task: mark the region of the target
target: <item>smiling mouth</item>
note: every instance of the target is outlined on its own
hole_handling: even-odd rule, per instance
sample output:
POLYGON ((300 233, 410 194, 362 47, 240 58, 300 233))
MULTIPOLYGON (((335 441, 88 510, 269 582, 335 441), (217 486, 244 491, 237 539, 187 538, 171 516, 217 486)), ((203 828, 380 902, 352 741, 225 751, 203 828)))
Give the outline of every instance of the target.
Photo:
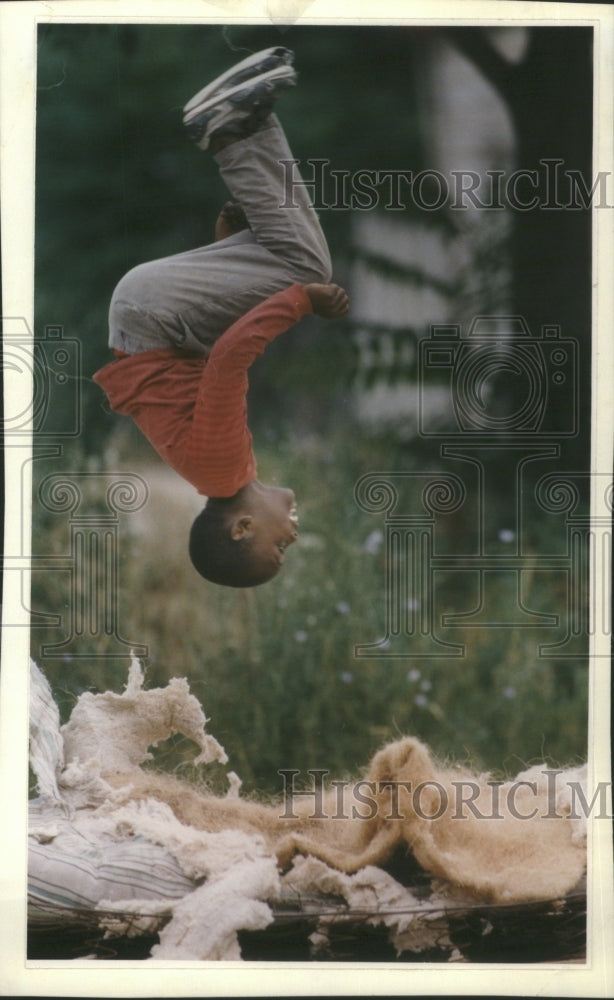
POLYGON ((290 509, 289 516, 289 520, 295 527, 298 526, 299 520, 296 506, 294 506, 290 509))

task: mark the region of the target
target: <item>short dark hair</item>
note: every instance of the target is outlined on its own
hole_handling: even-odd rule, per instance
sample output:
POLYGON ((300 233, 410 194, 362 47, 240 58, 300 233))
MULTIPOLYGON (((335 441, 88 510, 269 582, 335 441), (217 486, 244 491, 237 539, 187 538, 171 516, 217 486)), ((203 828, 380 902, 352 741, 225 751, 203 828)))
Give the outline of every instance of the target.
POLYGON ((195 519, 191 527, 189 542, 189 553, 192 564, 199 574, 208 581, 224 586, 239 588, 246 588, 256 586, 268 581, 274 574, 268 569, 263 569, 262 565, 255 562, 251 553, 253 540, 244 538, 236 539, 231 538, 229 519, 235 507, 236 496, 229 498, 210 498, 202 511, 195 519))

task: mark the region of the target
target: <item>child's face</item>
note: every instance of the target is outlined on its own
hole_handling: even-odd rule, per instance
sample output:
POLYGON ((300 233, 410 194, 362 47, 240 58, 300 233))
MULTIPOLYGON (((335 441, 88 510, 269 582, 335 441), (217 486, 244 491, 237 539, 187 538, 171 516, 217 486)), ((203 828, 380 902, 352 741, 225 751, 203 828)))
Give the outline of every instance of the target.
POLYGON ((273 486, 266 486, 256 481, 251 483, 243 508, 244 512, 237 522, 240 532, 236 537, 249 537, 251 541, 251 555, 265 570, 269 570, 272 576, 278 572, 283 562, 286 548, 298 538, 298 520, 295 495, 292 490, 273 486))

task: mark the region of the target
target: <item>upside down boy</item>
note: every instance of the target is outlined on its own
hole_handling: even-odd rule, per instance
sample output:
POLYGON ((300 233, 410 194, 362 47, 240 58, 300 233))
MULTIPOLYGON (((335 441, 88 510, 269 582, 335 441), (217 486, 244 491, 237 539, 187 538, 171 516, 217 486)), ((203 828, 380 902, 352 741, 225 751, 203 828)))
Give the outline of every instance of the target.
POLYGON ((291 490, 260 483, 247 420, 248 369, 269 343, 309 313, 336 320, 349 309, 346 292, 330 282, 331 264, 327 243, 304 186, 294 186, 292 204, 286 207, 281 161, 293 158, 272 106, 281 92, 296 82, 292 51, 279 47, 253 54, 203 88, 184 108, 184 125, 199 148, 211 151, 232 197, 217 219, 213 244, 136 266, 121 279, 113 294, 109 313, 110 345, 117 357, 94 375, 116 412, 130 416, 164 460, 208 499, 190 529, 189 553, 194 567, 206 579, 225 586, 248 587, 266 582, 279 572, 286 548, 297 538, 296 500, 291 490))

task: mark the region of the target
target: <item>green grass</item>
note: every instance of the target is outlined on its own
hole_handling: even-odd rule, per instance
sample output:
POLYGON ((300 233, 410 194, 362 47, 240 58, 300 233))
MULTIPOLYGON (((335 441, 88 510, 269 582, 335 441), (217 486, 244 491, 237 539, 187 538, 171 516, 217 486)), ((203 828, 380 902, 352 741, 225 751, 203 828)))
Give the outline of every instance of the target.
MULTIPOLYGON (((540 659, 536 645, 561 636, 555 629, 437 627, 441 639, 466 646, 459 658, 428 657, 428 638, 404 639, 399 658, 355 657, 355 645, 376 642, 385 632, 386 565, 383 515, 363 512, 354 501, 354 485, 367 470, 423 471, 424 460, 388 440, 366 437, 346 425, 323 436, 277 435, 258 449, 260 479, 293 486, 299 501, 301 539, 288 553, 282 573, 268 585, 243 592, 218 588, 199 579, 186 556, 187 530, 201 502, 191 489, 142 450, 136 453, 130 432, 106 461, 112 470, 135 470, 149 481, 150 498, 141 512, 119 516, 119 630, 125 639, 147 645, 146 685, 164 685, 172 675, 185 676, 210 720, 209 729, 224 746, 247 791, 280 792, 279 769, 297 768, 309 784, 308 768, 328 769, 332 778, 358 773, 381 743, 409 733, 424 739, 438 755, 509 774, 538 759, 567 764, 587 756, 587 660, 540 659)), ((48 676, 65 720, 81 690, 123 690, 128 660, 115 657, 109 640, 85 636, 68 657, 41 656, 41 644, 61 641, 66 629, 33 628, 33 655, 48 676)), ((475 583, 465 571, 438 573, 433 613, 469 611, 475 598, 475 583)), ((71 601, 67 573, 35 572, 32 601, 34 610, 64 615, 71 601)), ((62 554, 68 551, 68 515, 47 513, 34 503, 34 552, 62 554)), ((522 597, 530 609, 562 613, 564 600, 560 576, 544 572, 525 575, 522 597)), ((436 530, 443 536, 442 551, 466 551, 475 499, 470 493, 459 511, 440 517, 436 530)), ((510 580, 502 576, 489 582, 488 613, 505 619, 516 600, 510 580)), ((193 746, 178 736, 157 751, 159 761, 188 775, 193 746)), ((543 552, 561 549, 561 523, 542 514, 542 525, 531 524, 543 552)), ((398 506, 403 515, 420 510, 419 493, 408 491, 398 506)), ((103 495, 90 498, 90 511, 103 510, 103 495)), ((39 462, 39 479, 53 470, 52 463, 39 462)))

